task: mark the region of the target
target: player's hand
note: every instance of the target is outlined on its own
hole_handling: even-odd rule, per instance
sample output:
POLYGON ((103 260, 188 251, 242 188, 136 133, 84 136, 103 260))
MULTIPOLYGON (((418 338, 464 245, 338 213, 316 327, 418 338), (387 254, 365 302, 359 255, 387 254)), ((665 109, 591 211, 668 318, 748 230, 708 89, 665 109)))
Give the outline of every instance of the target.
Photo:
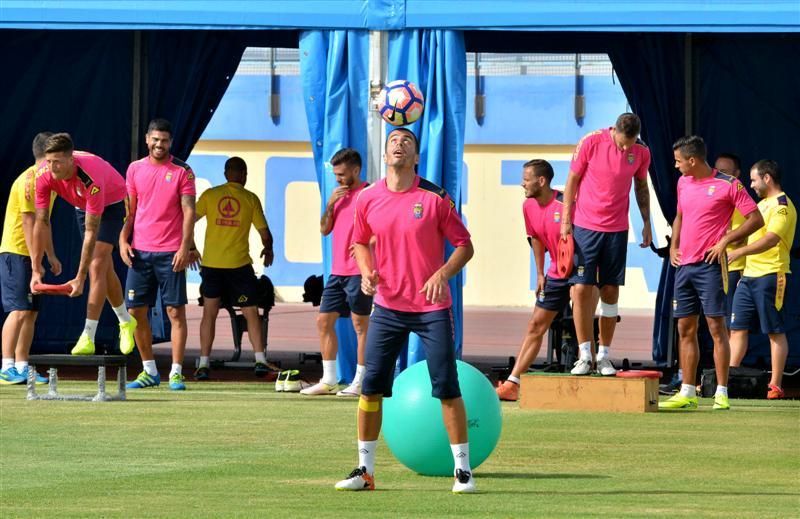
POLYGON ((200 269, 200 262, 202 258, 198 250, 190 250, 189 257, 189 263, 188 267, 192 270, 199 271, 200 269))
POLYGON ((363 293, 369 296, 375 295, 380 278, 378 272, 374 269, 369 276, 362 276, 361 285, 361 289, 363 293))
POLYGON ((274 261, 274 251, 271 249, 263 248, 260 254, 260 257, 263 257, 263 263, 266 268, 272 265, 274 261))
POLYGON ((174 256, 172 262, 173 272, 180 272, 186 269, 190 262, 191 251, 185 246, 181 246, 174 256))
POLYGON ((133 250, 129 242, 127 240, 119 242, 119 250, 121 258, 124 264, 130 268, 132 267, 132 260, 134 256, 133 250))
POLYGON ((56 276, 60 275, 62 271, 62 265, 59 259, 54 255, 52 257, 48 255, 48 259, 50 266, 50 271, 56 276))
POLYGON ((638 244, 642 248, 649 248, 652 241, 652 231, 649 224, 643 227, 642 234, 642 243, 638 244))
POLYGON ((733 250, 727 254, 728 264, 731 264, 743 256, 743 255, 740 250, 741 249, 735 249, 733 250))
POLYGON ((433 304, 446 300, 448 292, 448 287, 447 280, 441 270, 439 270, 430 277, 419 291, 419 293, 425 293, 426 300, 433 304))
POLYGON ((562 221, 561 225, 560 234, 560 239, 567 241, 569 235, 573 234, 573 227, 570 222, 562 221))
POLYGON ((84 290, 85 278, 75 278, 65 283, 71 287, 71 292, 69 293, 69 297, 73 298, 81 296, 84 290))
POLYGON ((537 275, 537 283, 536 292, 537 298, 540 293, 543 293, 545 288, 546 280, 545 276, 541 275, 537 275))
POLYGON ((35 294, 39 293, 34 289, 34 286, 41 283, 44 275, 44 272, 41 270, 37 270, 39 271, 34 270, 31 277, 30 286, 31 293, 35 294))
POLYGON ((681 266, 681 253, 679 249, 675 247, 670 247, 670 262, 672 266, 677 267, 681 266))
POLYGON ((349 188, 344 186, 340 186, 333 190, 333 191, 328 202, 328 206, 332 208, 335 202, 347 195, 349 188))
POLYGON ((710 249, 706 251, 705 258, 705 262, 709 264, 720 263, 724 257, 725 252, 727 244, 723 239, 710 249))

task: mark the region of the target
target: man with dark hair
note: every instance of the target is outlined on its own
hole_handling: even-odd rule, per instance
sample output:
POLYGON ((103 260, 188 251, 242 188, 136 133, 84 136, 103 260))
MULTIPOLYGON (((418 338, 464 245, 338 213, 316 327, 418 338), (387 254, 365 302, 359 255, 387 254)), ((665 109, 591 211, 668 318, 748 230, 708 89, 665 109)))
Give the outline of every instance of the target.
MULTIPOLYGON (((36 135, 33 141, 34 164, 19 175, 12 185, 7 202, 0 252, 0 289, 3 309, 8 313, 2 329, 2 369, 0 373, 0 384, 22 384, 28 379, 28 361, 39 305, 39 296, 31 292, 30 283, 32 272, 29 243, 32 239, 35 216, 35 192, 36 176, 41 174, 45 168, 44 157, 45 142, 53 133, 44 132, 36 135)), ((52 242, 48 241, 45 248, 52 273, 60 275, 61 265, 54 251, 52 242)), ((47 383, 47 378, 34 373, 36 383, 47 383)), ((51 192, 50 209, 56 196, 51 192)))
MULTIPOLYGON (((730 329, 730 320, 735 292, 745 266, 745 260, 743 256, 728 264, 728 289, 726 301, 726 324, 730 329)), ((719 153, 715 163, 714 167, 720 172, 739 179, 741 173, 740 168, 741 163, 738 156, 729 152, 719 153)), ((731 221, 731 230, 735 230, 744 222, 744 218, 737 208, 734 211, 731 221)), ((744 245, 744 242, 737 242, 729 245, 726 252, 729 257, 735 249, 744 245)))
POLYGON ((677 212, 673 225, 673 237, 670 248, 670 262, 676 269, 673 308, 678 322, 680 366, 683 378, 680 392, 659 404, 659 409, 697 409, 697 403, 695 382, 699 353, 697 334, 700 310, 704 313, 714 344, 714 359, 718 384, 715 392, 713 410, 726 410, 730 408, 727 390, 728 368, 730 360, 728 333, 725 327, 727 280, 726 270, 727 262, 725 251, 728 244, 742 239, 753 233, 764 221, 740 181, 707 165, 705 142, 698 136, 680 138, 673 146, 675 165, 682 175, 677 184, 677 212), (746 219, 735 231, 729 231, 729 223, 735 207, 746 219))
POLYGON ((596 357, 596 370, 603 376, 613 376, 616 371, 610 359, 610 350, 618 315, 619 286, 624 285, 628 239, 628 221, 629 195, 632 179, 637 202, 643 221, 642 242, 639 247, 649 247, 652 240, 647 176, 651 158, 650 151, 638 138, 641 126, 638 116, 629 112, 619 116, 614 127, 596 131, 585 136, 578 144, 574 153, 564 193, 564 210, 561 220, 561 237, 573 234, 575 245, 575 269, 569 282, 574 283, 573 296, 573 308, 576 333, 579 344, 579 358, 570 372, 575 375, 587 375, 592 372, 593 342, 593 318, 596 301, 594 286, 598 286, 601 300, 599 340, 596 357))
POLYGON ((475 480, 471 473, 465 409, 459 386, 455 355, 454 334, 448 280, 461 270, 473 255, 471 238, 446 191, 414 173, 419 160, 417 137, 407 129, 394 129, 388 135, 385 150, 386 178, 362 191, 355 204, 354 251, 362 278, 361 288, 366 295, 375 295, 375 307, 370 319, 367 341, 366 367, 358 409, 358 465, 347 478, 335 484, 337 490, 374 490, 375 451, 382 421, 382 399, 391 396, 396 360, 411 331, 417 333, 422 339, 432 384, 432 397, 439 399, 455 465, 453 493, 475 493, 475 480), (445 239, 456 248, 448 260, 444 262, 445 239), (374 255, 369 246, 373 236, 375 240, 374 255))
POLYGON ((746 265, 734 300, 731 321, 731 366, 740 366, 748 347, 748 331, 757 325, 760 332, 768 335, 771 349, 771 376, 767 397, 771 399, 779 399, 785 396, 782 386, 782 378, 788 354, 788 343, 785 331, 783 303, 786 299, 787 276, 790 272, 790 251, 792 247, 797 221, 796 208, 781 187, 781 176, 778 164, 771 160, 760 160, 750 170, 751 186, 762 200, 758 204, 758 208, 765 222, 764 226, 749 236, 746 245, 730 253, 729 260, 734 261, 739 258, 746 258, 746 265))
POLYGON ((104 303, 107 298, 118 318, 120 329, 120 349, 125 355, 134 349, 133 330, 135 326, 125 310, 120 281, 114 269, 111 255, 118 240, 125 215, 125 196, 124 179, 108 162, 90 153, 76 150, 68 133, 57 133, 48 138, 45 145, 46 169, 36 179, 36 218, 34 228, 34 238, 31 243, 32 270, 31 289, 43 280, 44 272, 41 262, 44 251, 52 239, 49 217, 53 191, 76 208, 76 215, 83 242, 78 270, 75 277, 66 283, 71 287, 70 298, 82 295, 87 274, 90 282, 85 327, 72 351, 72 355, 92 355, 95 351, 95 335, 104 303))
POLYGON ((126 176, 126 184, 129 200, 128 216, 119 238, 120 253, 129 270, 126 285, 126 302, 128 310, 137 322, 135 338, 143 363, 143 372, 127 387, 131 389, 159 386, 160 380, 152 349, 152 334, 148 317, 149 308, 155 305, 156 295, 159 290, 171 324, 172 364, 169 376, 169 387, 173 390, 185 390, 182 371, 187 335, 185 307, 187 301, 185 268, 198 257, 193 244, 193 230, 195 218, 195 177, 189 165, 171 155, 172 131, 170 123, 163 119, 154 119, 149 123, 146 138, 148 156, 130 164, 126 176))
POLYGON ((523 215, 529 243, 533 250, 537 269, 537 283, 535 307, 515 364, 508 379, 496 389, 500 400, 515 401, 519 398, 520 376, 530 367, 540 350, 543 338, 553 320, 568 305, 570 297, 569 273, 563 275, 558 271, 557 262, 558 243, 560 239, 560 222, 563 211, 563 194, 550 188, 550 184, 554 175, 552 167, 546 160, 535 159, 523 164, 522 185, 526 198, 523 205, 523 215), (549 250, 550 260, 550 267, 546 275, 544 269, 544 252, 549 250))
POLYGON ((206 216, 206 226, 202 260, 200 293, 203 297, 203 312, 200 327, 201 355, 199 365, 194 375, 196 380, 207 380, 209 376, 209 358, 215 335, 215 323, 223 298, 240 307, 247 324, 247 331, 255 356, 254 372, 256 377, 265 377, 269 371, 264 346, 264 339, 258 312, 258 299, 256 279, 250 255, 249 237, 251 225, 259 234, 263 247, 260 256, 264 258, 264 267, 270 266, 273 261, 273 238, 267 223, 261 203, 256 194, 244 188, 247 180, 247 167, 245 161, 239 157, 232 157, 224 164, 224 172, 227 183, 207 190, 199 198, 196 211, 197 221, 206 216))
POLYGON ((353 254, 354 203, 367 184, 361 180, 361 157, 355 149, 345 148, 336 152, 330 160, 332 171, 339 186, 333 190, 320 221, 320 232, 325 236, 333 232, 331 274, 323 291, 317 326, 321 344, 323 371, 322 379, 316 384, 300 391, 304 395, 336 394, 343 397, 358 397, 361 393, 361 383, 364 372, 364 354, 366 337, 372 305, 372 297, 361 292, 361 275, 353 254), (357 363, 355 377, 347 388, 336 392, 337 377, 336 362, 338 347, 335 324, 339 317, 351 317, 357 340, 357 363))

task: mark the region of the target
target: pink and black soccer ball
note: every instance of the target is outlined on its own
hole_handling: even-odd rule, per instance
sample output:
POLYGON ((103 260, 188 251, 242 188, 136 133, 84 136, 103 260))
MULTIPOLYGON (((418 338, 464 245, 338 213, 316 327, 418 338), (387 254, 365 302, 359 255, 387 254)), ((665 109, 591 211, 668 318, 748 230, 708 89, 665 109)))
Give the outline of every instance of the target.
POLYGON ((386 122, 394 126, 402 126, 410 124, 416 121, 421 117, 424 107, 424 98, 422 94, 415 84, 405 80, 398 80, 387 83, 381 92, 378 99, 378 109, 381 116, 386 122))

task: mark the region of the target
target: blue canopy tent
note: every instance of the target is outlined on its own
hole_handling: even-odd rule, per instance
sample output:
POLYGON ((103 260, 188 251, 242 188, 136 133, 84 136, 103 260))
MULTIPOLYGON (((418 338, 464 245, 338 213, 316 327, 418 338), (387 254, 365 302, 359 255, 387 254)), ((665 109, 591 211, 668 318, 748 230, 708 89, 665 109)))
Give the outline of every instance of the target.
MULTIPOLYGON (((796 0, 619 1, 473 2, 450 0, 379 0, 179 2, 118 1, 101 7, 87 0, 30 2, 5 0, 0 7, 0 49, 9 67, 0 87, 4 116, 0 153, 4 167, 0 180, 4 190, 30 161, 25 143, 40 129, 70 129, 84 146, 110 160, 119 169, 144 150, 138 139, 143 121, 156 113, 172 119, 181 130, 175 153, 185 156, 204 129, 245 45, 296 46, 300 30, 312 32, 384 30, 405 32, 405 38, 419 38, 428 29, 464 42, 460 50, 526 52, 580 51, 609 53, 631 106, 643 118, 644 136, 653 151, 652 179, 662 211, 669 219, 674 215, 676 174, 671 165, 671 142, 689 131, 705 136, 712 153, 735 149, 747 164, 764 157, 775 158, 786 170, 785 190, 798 201, 800 160, 792 151, 800 125, 800 73, 794 65, 800 52, 800 6, 796 0)), ((663 357, 669 327, 670 269, 665 267, 659 294, 653 355, 663 357)), ((449 87, 445 98, 456 105, 463 102, 463 89, 449 87)), ((417 54, 415 59, 435 61, 436 46, 427 46, 425 55, 417 54)), ((786 307, 795 322, 800 307, 794 298, 786 307)), ((454 111, 448 120, 457 126, 464 113, 454 111)), ((325 154, 318 154, 318 175, 324 166, 325 154)), ((337 142, 338 136, 326 135, 322 142, 337 142)), ((47 334, 42 319, 36 335, 47 334)), ((409 70, 396 61, 394 70, 409 70)))

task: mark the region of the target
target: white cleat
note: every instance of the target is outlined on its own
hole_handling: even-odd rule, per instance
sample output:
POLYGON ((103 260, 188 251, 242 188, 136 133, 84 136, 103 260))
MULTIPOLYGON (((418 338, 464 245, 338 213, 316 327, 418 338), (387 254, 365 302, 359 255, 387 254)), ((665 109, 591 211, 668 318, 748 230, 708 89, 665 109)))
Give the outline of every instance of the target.
POLYGON ((574 366, 570 372, 573 375, 588 375, 592 372, 592 368, 591 360, 578 359, 574 364, 574 366))
POLYGON ((611 362, 608 358, 606 358, 597 361, 597 371, 603 376, 612 376, 616 375, 617 371, 611 362))
POLYGON ((318 396, 321 395, 331 395, 336 394, 336 385, 329 385, 323 382, 320 382, 309 387, 301 389, 299 392, 304 395, 318 396))
POLYGON ((337 490, 348 491, 375 490, 374 475, 371 475, 367 472, 366 467, 361 466, 353 470, 347 478, 336 483, 334 488, 337 490))
POLYGON ((456 469, 454 476, 454 484, 452 490, 452 492, 456 494, 473 493, 477 492, 475 480, 470 471, 465 471, 461 469, 456 469))
POLYGON ((344 389, 337 392, 336 395, 338 397, 359 397, 361 394, 361 383, 352 383, 344 389))

